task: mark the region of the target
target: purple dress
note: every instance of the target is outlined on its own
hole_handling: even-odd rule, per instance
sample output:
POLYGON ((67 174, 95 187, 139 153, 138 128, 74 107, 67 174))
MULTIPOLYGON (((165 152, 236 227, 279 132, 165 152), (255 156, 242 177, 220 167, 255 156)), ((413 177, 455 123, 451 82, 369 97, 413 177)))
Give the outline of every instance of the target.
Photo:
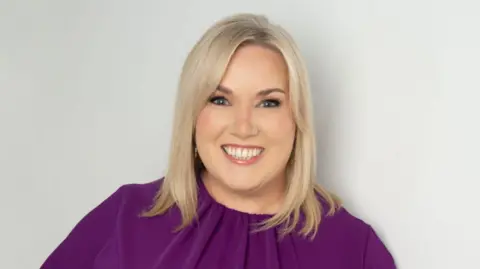
POLYGON ((180 224, 181 217, 179 210, 175 207, 163 215, 149 218, 139 216, 140 213, 151 205, 156 192, 161 185, 161 180, 146 184, 129 184, 121 187, 80 221, 66 238, 44 262, 41 269, 277 269, 396 269, 392 256, 370 226, 349 214, 344 208, 333 216, 323 218, 313 242, 294 233, 278 240, 276 228, 256 233, 250 232, 251 224, 269 217, 268 215, 253 215, 230 209, 215 201, 206 190, 201 180, 199 180, 199 202, 198 213, 199 221, 176 233, 171 231, 180 224))

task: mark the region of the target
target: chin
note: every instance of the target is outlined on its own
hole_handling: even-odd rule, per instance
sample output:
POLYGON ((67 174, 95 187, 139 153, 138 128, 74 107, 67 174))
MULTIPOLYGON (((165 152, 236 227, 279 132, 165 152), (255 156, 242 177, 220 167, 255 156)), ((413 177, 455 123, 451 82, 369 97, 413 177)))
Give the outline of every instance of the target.
POLYGON ((237 192, 249 192, 257 190, 263 186, 266 182, 259 180, 258 176, 247 175, 243 175, 237 174, 237 176, 232 176, 232 172, 226 173, 219 179, 223 185, 232 191, 237 192))
POLYGON ((259 182, 260 183, 252 182, 244 182, 232 180, 229 180, 223 183, 227 186, 227 187, 233 191, 240 192, 248 192, 253 191, 257 189, 263 185, 259 182))

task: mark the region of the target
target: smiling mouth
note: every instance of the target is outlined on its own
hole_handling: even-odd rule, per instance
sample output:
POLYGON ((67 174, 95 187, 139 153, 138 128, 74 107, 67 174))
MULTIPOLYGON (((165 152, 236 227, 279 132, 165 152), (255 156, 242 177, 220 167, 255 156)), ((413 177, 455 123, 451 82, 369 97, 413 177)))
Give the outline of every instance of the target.
POLYGON ((263 153, 264 149, 265 148, 259 147, 252 147, 248 146, 248 147, 235 146, 227 145, 223 145, 222 148, 229 158, 229 159, 234 160, 246 162, 258 159, 259 156, 263 153))

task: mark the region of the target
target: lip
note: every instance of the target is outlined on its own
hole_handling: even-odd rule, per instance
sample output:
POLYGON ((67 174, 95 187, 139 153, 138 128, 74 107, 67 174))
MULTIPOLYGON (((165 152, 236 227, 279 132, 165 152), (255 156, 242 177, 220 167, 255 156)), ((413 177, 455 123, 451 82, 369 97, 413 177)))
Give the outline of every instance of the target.
POLYGON ((225 157, 233 163, 239 165, 250 165, 254 164, 260 160, 263 155, 264 148, 259 146, 247 145, 229 144, 225 144, 221 146, 222 153, 223 152, 225 157), (260 149, 263 151, 260 154, 247 160, 240 160, 235 158, 227 153, 223 148, 224 146, 232 147, 250 149, 260 149))

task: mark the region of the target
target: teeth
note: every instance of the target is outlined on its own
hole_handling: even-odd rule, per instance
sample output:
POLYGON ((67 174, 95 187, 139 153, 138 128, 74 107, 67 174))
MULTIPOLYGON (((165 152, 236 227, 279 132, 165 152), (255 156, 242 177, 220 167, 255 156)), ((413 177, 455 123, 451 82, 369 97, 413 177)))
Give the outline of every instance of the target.
POLYGON ((226 146, 222 147, 226 153, 236 159, 243 160, 247 160, 257 156, 261 154, 263 150, 259 148, 248 148, 250 149, 244 148, 237 148, 226 146))

